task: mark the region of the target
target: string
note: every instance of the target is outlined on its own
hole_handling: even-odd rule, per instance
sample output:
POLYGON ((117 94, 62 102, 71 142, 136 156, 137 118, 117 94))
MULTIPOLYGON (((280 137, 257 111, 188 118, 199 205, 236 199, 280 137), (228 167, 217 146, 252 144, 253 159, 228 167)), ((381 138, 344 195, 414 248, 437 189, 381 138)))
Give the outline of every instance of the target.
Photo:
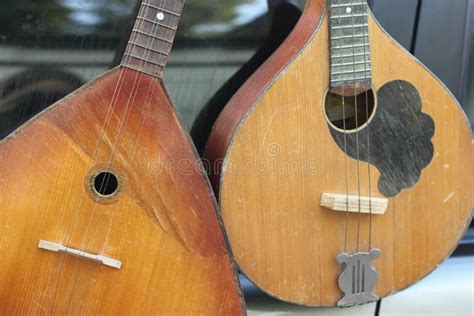
MULTIPOLYGON (((120 120, 119 129, 116 139, 114 143, 111 147, 112 148, 112 152, 108 162, 106 170, 109 169, 115 156, 116 151, 119 140, 124 126, 128 119, 129 113, 129 107, 133 106, 136 96, 138 93, 138 89, 136 89, 138 79, 138 85, 140 85, 142 78, 142 74, 137 70, 135 77, 133 85, 131 90, 133 93, 129 95, 126 105, 123 118, 120 120)), ((145 58, 146 59, 151 51, 152 50, 148 48, 144 48, 144 52, 139 64, 138 69, 141 69, 143 62, 146 62, 145 58)), ((100 193, 108 184, 110 180, 110 177, 104 177, 99 188, 100 193)), ((150 47, 153 42, 153 36, 150 44, 150 37, 148 37, 146 47, 150 47)), ((155 26, 158 28, 157 24, 152 25, 152 35, 156 31, 155 26)), ((148 10, 148 6, 146 6, 144 0, 143 4, 146 8, 144 14, 145 17, 148 10)), ((130 58, 132 58, 132 54, 130 54, 130 58)), ((133 46, 133 44, 130 45, 133 46)))
MULTIPOLYGON (((128 165, 131 166, 133 162, 135 157, 135 153, 137 152, 139 142, 137 137, 132 151, 131 152, 131 157, 129 162, 128 165)), ((139 128, 135 135, 140 135, 143 126, 142 122, 145 120, 145 116, 143 112, 141 110, 140 112, 140 119, 138 124, 139 128)), ((144 104, 147 104, 149 100, 149 97, 153 98, 155 90, 152 90, 153 85, 150 85, 148 90, 146 99, 144 104)), ((173 8, 173 12, 179 12, 179 2, 175 0, 175 5, 173 8)), ((169 29, 165 29, 165 38, 166 40, 172 31, 169 29)), ((177 15, 178 20, 180 16, 181 15, 177 15)), ((171 42, 170 45, 172 45, 171 42)), ((163 5, 164 7, 164 2, 163 5)))
MULTIPOLYGON (((348 170, 347 145, 346 119, 345 108, 345 101, 344 90, 345 86, 343 80, 344 82, 344 70, 343 72, 344 57, 342 53, 342 49, 343 45, 342 44, 343 40, 341 37, 339 46, 340 54, 340 73, 342 84, 341 88, 342 90, 341 94, 342 94, 343 121, 344 148, 344 154, 345 172, 344 170, 345 176, 346 204, 345 234, 344 241, 344 252, 348 251, 347 250, 348 230, 349 208, 348 170)), ((338 20, 338 24, 341 35, 343 32, 341 26, 341 16, 340 12, 339 12, 337 20, 338 20)), ((340 11, 340 10, 340 6, 336 8, 338 9, 334 8, 336 11, 340 11)), ((336 3, 339 5, 342 3, 338 2, 336 3)))
MULTIPOLYGON (((143 121, 145 117, 141 109, 147 104, 151 94, 152 94, 152 87, 154 86, 152 82, 150 82, 145 99, 139 108, 140 117, 139 121, 137 125, 138 129, 134 135, 136 135, 134 145, 130 155, 130 159, 127 165, 131 166, 135 152, 138 148, 139 138, 138 136, 143 126, 143 121)), ((119 133, 114 148, 116 148, 124 125, 126 125, 122 123, 127 122, 131 111, 126 110, 125 118, 122 122, 119 133)), ((135 93, 132 100, 129 104, 133 105, 138 94, 138 89, 131 88, 135 91, 135 93)), ((152 28, 151 34, 155 34, 155 31, 159 29, 160 25, 157 23, 155 23, 152 28)), ((150 42, 150 38, 148 38, 147 47, 153 47, 155 37, 151 37, 151 44, 150 42)), ((144 55, 146 55, 145 59, 149 59, 152 49, 145 49, 144 55)), ((159 8, 164 8, 165 6, 166 0, 160 0, 159 8)), ((165 27, 165 38, 167 38, 171 30, 165 27)), ((111 163, 115 155, 116 150, 114 150, 108 164, 112 164, 111 163)), ((178 8, 177 7, 178 2, 176 1, 172 12, 176 12, 178 8)), ((142 79, 142 75, 140 73, 140 77, 139 86, 142 79)), ((110 180, 107 178, 105 188, 110 180)), ((109 227, 112 222, 113 218, 109 222, 109 227)), ((158 13, 163 13, 163 11, 158 10, 158 13)), ((163 54, 159 53, 161 55, 165 55, 163 52, 163 54)))
POLYGON ((358 216, 357 241, 356 252, 359 252, 360 227, 361 225, 361 197, 360 174, 360 161, 359 138, 359 124, 358 115, 357 92, 357 87, 355 57, 355 46, 354 48, 355 29, 354 14, 352 9, 351 12, 351 19, 352 41, 353 67, 354 93, 355 115, 356 137, 356 147, 357 155, 356 153, 357 163, 356 161, 357 167, 357 177, 358 199, 358 216))
MULTIPOLYGON (((115 143, 112 147, 112 151, 111 156, 107 164, 107 169, 109 169, 115 156, 120 138, 125 124, 128 120, 130 113, 129 109, 132 109, 138 92, 137 85, 137 80, 139 86, 143 77, 141 73, 137 71, 134 80, 133 86, 131 90, 135 92, 130 95, 127 101, 126 106, 124 113, 125 113, 120 123, 119 131, 117 135, 115 143)), ((145 63, 148 57, 151 52, 151 49, 145 47, 144 52, 139 64, 138 69, 141 69, 144 61, 145 63)), ((111 178, 103 178, 99 191, 100 192, 103 188, 107 186, 111 178)), ((150 37, 148 37, 146 47, 152 47, 155 38, 151 35, 151 44, 150 41, 150 37)), ((154 23, 152 27, 151 34, 154 34, 159 27, 158 23, 154 23)), ((143 15, 144 17, 148 12, 148 7, 146 2, 144 1, 142 5, 146 7, 145 11, 143 15)), ((152 84, 150 83, 146 99, 148 99, 152 84)), ((84 239, 83 244, 88 240, 87 233, 84 239)), ((91 218, 94 218, 95 208, 95 204, 91 218)), ((113 221, 110 218, 108 228, 113 221)), ((105 242, 101 250, 103 251, 106 245, 105 246, 105 242)), ((129 56, 129 62, 133 57, 134 56, 129 56)), ((160 0, 160 6, 161 8, 163 3, 160 0)), ((142 18, 142 26, 145 22, 142 18)), ((88 232, 89 230, 90 224, 88 227, 88 232)))
MULTIPOLYGON (((152 88, 154 85, 152 81, 150 81, 144 102, 137 109, 140 114, 140 118, 137 125, 137 131, 132 135, 136 135, 134 141, 134 145, 130 155, 130 159, 126 165, 131 166, 135 152, 138 147, 140 131, 142 130, 144 124, 143 123, 145 116, 143 113, 142 108, 147 105, 151 94, 152 94, 152 88)), ((138 94, 138 89, 131 88, 134 92, 135 90, 133 98, 130 104, 132 105, 131 109, 134 109, 133 105, 138 94)), ((156 31, 159 30, 160 25, 156 23, 152 26, 151 34, 155 34, 156 31)), ((155 37, 151 37, 151 44, 150 42, 150 38, 148 38, 147 47, 153 47, 155 41, 155 37)), ((146 59, 150 58, 150 54, 152 53, 152 49, 145 50, 144 54, 146 59)), ((116 148, 118 142, 120 138, 121 132, 125 124, 123 124, 120 129, 114 148, 116 148)), ((128 121, 129 116, 132 112, 127 110, 125 116, 123 123, 128 121)), ((160 0, 159 8, 164 8, 165 6, 166 0, 160 0)), ((109 220, 107 227, 110 229, 114 219, 113 215, 109 220)), ((111 163, 114 157, 116 151, 113 151, 109 163, 111 163)), ((165 39, 169 34, 170 30, 166 28, 165 39)), ((106 188, 110 180, 111 179, 107 179, 105 186, 106 188)), ((139 86, 142 79, 142 74, 140 74, 139 86)), ((175 12, 177 8, 173 6, 173 12, 175 12)), ((104 252, 105 242, 101 251, 104 252)), ((163 12, 159 9, 157 13, 163 12)))
MULTIPOLYGON (((163 10, 165 6, 166 0, 160 0, 159 8, 162 8, 162 11, 158 10, 158 13, 162 13, 167 10, 163 10)), ((118 140, 119 140, 121 131, 124 125, 123 123, 127 121, 128 117, 126 113, 126 119, 122 122, 119 133, 119 136, 117 137, 116 144, 117 146, 118 140)), ((154 84, 150 84, 148 90, 145 100, 145 104, 149 97, 151 92, 151 88, 154 84)), ((158 28, 159 30, 159 23, 155 23, 152 28, 152 33, 153 35, 158 28), (156 25, 156 30, 155 28, 156 25)), ((146 58, 150 57, 150 56, 152 49, 145 49, 144 55, 146 55, 145 59, 146 58)), ((151 42, 152 43, 148 42, 146 46, 148 47, 152 47, 155 40, 155 37, 151 36, 151 42)), ((109 162, 110 164, 113 159, 115 154, 115 151, 113 151, 109 162)), ((165 38, 169 35, 170 29, 166 28, 165 38)), ((173 8, 173 12, 177 11, 177 3, 179 2, 175 2, 175 6, 173 8)), ((143 114, 140 114, 139 127, 143 119, 142 118, 143 114)), ((134 100, 138 92, 139 91, 136 91, 134 97, 133 101, 134 100)), ((108 181, 111 179, 107 179, 107 181, 105 187, 107 187, 108 181)), ((160 55, 164 55, 164 53, 160 53, 160 55)), ((136 139, 138 143, 138 136, 136 139)), ((147 40, 150 41, 150 38, 147 40)), ((140 81, 141 83, 141 78, 140 81)))
MULTIPOLYGON (((369 109, 368 90, 365 91, 366 113, 366 117, 367 127, 366 125, 367 133, 367 165, 368 173, 369 209, 369 233, 368 252, 370 253, 371 248, 372 234, 372 199, 371 170, 371 166, 370 143, 370 134, 369 113, 369 109)), ((368 34, 364 31, 366 31, 364 26, 363 29, 364 55, 364 78, 365 82, 369 82, 370 77, 366 73, 371 70, 367 68, 367 62, 366 58, 369 41, 368 34), (366 43, 366 35, 367 37, 367 46, 366 43)), ((368 25, 368 8, 365 6, 368 4, 364 4, 364 10, 363 14, 366 14, 363 19, 363 25, 366 21, 368 25)), ((369 53, 370 55, 370 48, 369 53)))
MULTIPOLYGON (((104 137, 106 128, 109 124, 117 102, 119 94, 122 89, 125 77, 121 71, 115 87, 110 104, 107 110, 106 117, 102 125, 101 129, 99 133, 99 137, 91 159, 94 163, 96 161, 99 149, 104 137)), ((56 294, 62 274, 64 269, 64 265, 66 258, 64 255, 61 261, 61 266, 56 283, 54 299, 52 303, 51 307, 53 310, 56 300, 56 294)), ((72 229, 67 230, 72 232, 72 231, 76 226, 79 215, 82 208, 84 199, 81 199, 77 208, 76 215, 73 221, 72 225, 72 229)), ((66 245, 70 244, 72 233, 70 233, 66 238, 64 244, 66 245)), ((143 5, 139 11, 139 15, 143 8, 143 5)), ((138 36, 138 34, 135 34, 135 41, 138 36)), ((130 56, 129 61, 132 60, 130 56)), ((93 211, 94 213, 95 204, 93 211)), ((97 198, 96 202, 99 200, 97 198)))
MULTIPOLYGON (((112 152, 108 162, 106 170, 110 168, 111 165, 117 151, 118 144, 124 127, 125 126, 131 112, 129 109, 132 109, 138 92, 137 85, 137 81, 139 86, 143 77, 141 72, 137 71, 134 80, 133 85, 131 89, 134 93, 130 94, 126 104, 123 117, 120 121, 119 130, 115 141, 112 147, 112 152)), ((141 69, 143 62, 145 62, 151 52, 151 48, 145 48, 144 52, 139 64, 138 69, 141 69)), ((99 191, 100 191, 109 184, 110 178, 104 177, 101 184, 99 191)), ((148 36, 146 47, 152 47, 153 43, 155 39, 154 36, 148 36)), ((159 28, 159 24, 155 23, 152 27, 151 34, 155 34, 156 30, 159 28)), ((147 2, 144 0, 142 5, 146 7, 143 16, 145 16, 148 12, 149 6, 146 6, 147 2)), ((167 0, 160 0, 160 7, 163 7, 163 1, 167 0)), ((129 56, 129 62, 133 57, 134 56, 129 56)), ((94 206, 93 212, 95 211, 96 203, 94 206)), ((84 242, 84 244, 87 239, 87 233, 84 242)), ((144 22, 142 19, 142 26, 144 22)), ((97 197, 97 201, 100 199, 97 197)))
MULTIPOLYGON (((105 129, 109 124, 112 117, 109 113, 113 113, 118 100, 118 96, 122 88, 125 76, 122 77, 123 70, 120 74, 118 82, 113 95, 111 105, 108 110, 102 129, 99 140, 94 153, 93 157, 93 161, 95 162, 101 142, 105 133, 105 129), (118 85, 120 87, 117 89, 118 85)), ((115 144, 112 148, 112 156, 109 161, 107 169, 109 169, 115 152, 117 147, 118 140, 119 140, 124 123, 127 119, 128 115, 128 110, 132 100, 132 96, 131 95, 127 101, 124 118, 126 119, 121 121, 121 126, 119 130, 115 144)), ((88 238, 88 234, 92 221, 95 216, 96 207, 97 203, 95 203, 93 208, 87 228, 86 232, 81 248, 82 249, 84 245, 88 238)), ((137 92, 136 86, 139 76, 141 82, 141 75, 138 71, 135 77, 132 90, 135 91, 135 95, 133 96, 133 100, 135 99, 137 92)), ((139 17, 142 12, 145 16, 148 11, 148 7, 145 1, 143 1, 142 6, 139 11, 139 17), (145 8, 143 11, 143 6, 145 8)), ((132 58, 131 53, 123 60, 130 62, 132 58)), ((104 186, 105 177, 102 181, 99 191, 100 193, 104 186)), ((135 39, 131 38, 129 42, 135 42, 138 37, 138 32, 135 36, 135 39)), ((141 25, 139 24, 144 25, 144 20, 137 22, 139 30, 141 25)), ((149 49, 145 49, 143 56, 144 57, 151 51, 149 49)), ((139 65, 138 69, 141 69, 144 59, 142 58, 139 65)), ((156 32, 155 31, 155 24, 152 28, 152 33, 156 32)), ((98 202, 99 198, 98 196, 95 202, 98 202)), ((109 180, 107 178, 107 183, 109 180)), ((77 280, 77 273, 76 278, 77 280)))

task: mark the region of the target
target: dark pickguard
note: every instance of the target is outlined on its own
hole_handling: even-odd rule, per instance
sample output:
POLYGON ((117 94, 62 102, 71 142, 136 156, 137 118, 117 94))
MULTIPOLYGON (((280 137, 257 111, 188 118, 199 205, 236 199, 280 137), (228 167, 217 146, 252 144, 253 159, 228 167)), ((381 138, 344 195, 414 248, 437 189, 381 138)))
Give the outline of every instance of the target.
MULTIPOLYGON (((368 126, 358 132, 359 145, 357 150, 357 138, 356 133, 346 133, 347 153, 350 157, 364 161, 369 161, 368 150, 368 139, 370 139, 370 163, 378 169, 381 175, 378 181, 378 189, 386 197, 396 196, 402 190, 412 187, 418 182, 422 171, 433 159, 434 147, 431 140, 434 135, 435 127, 434 122, 430 116, 422 112, 422 101, 416 88, 406 81, 396 80, 387 83, 377 91, 377 106, 374 116, 368 126)), ((330 127, 331 133, 340 148, 344 151, 344 133, 330 127)))

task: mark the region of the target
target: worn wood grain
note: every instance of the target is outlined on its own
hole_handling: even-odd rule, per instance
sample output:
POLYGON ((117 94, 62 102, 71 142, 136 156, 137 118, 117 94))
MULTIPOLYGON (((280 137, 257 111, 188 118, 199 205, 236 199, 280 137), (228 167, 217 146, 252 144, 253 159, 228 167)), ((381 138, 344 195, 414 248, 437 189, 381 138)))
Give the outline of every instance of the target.
POLYGON ((345 155, 332 138, 324 113, 324 97, 329 85, 329 58, 328 19, 326 15, 319 28, 317 15, 322 5, 321 1, 310 1, 300 23, 279 52, 256 73, 229 103, 215 125, 207 147, 206 155, 213 163, 225 160, 212 176, 214 186, 219 192, 222 214, 233 252, 242 271, 267 293, 286 301, 315 306, 334 306, 343 295, 336 284, 342 268, 336 261, 336 256, 345 250, 350 253, 380 248, 381 256, 373 262, 379 278, 374 292, 383 297, 408 287, 428 274, 452 252, 468 226, 474 204, 474 148, 470 126, 460 107, 449 91, 423 66, 389 37, 370 14, 369 25, 373 84, 374 92, 391 80, 404 80, 410 82, 420 94, 423 112, 433 119, 435 126, 433 159, 423 171, 416 185, 389 199, 387 213, 373 216, 350 214, 346 223, 346 214, 322 208, 319 203, 323 192, 346 194, 345 179, 347 174, 349 194, 369 196, 384 198, 376 186, 380 175, 375 167, 371 168, 370 186, 367 163, 361 162, 359 188, 356 160, 345 155), (281 65, 288 65, 278 76, 281 65), (360 219, 360 237, 357 241, 360 219), (369 248, 369 226, 371 243, 369 248))
POLYGON ((238 284, 216 212, 216 205, 207 181, 197 166, 197 156, 160 81, 126 68, 117 68, 70 95, 37 116, 0 144, 0 255, 0 314, 52 314, 203 315, 240 315, 243 310, 238 284), (119 271, 87 260, 38 249, 40 239, 120 260, 123 266, 119 271), (122 189, 113 199, 98 199, 90 192, 90 175, 105 168, 118 174, 122 189), (103 124, 108 116, 111 124, 103 124))

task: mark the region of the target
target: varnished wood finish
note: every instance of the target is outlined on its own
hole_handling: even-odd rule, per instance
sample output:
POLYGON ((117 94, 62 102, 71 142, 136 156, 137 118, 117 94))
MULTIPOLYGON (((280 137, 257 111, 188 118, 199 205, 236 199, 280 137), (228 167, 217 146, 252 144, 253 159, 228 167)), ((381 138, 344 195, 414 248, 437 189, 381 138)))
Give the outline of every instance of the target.
POLYGON ((215 168, 219 165, 218 161, 224 157, 234 132, 245 115, 252 107, 265 90, 269 88, 278 75, 283 71, 307 43, 313 34, 317 25, 320 20, 323 8, 324 0, 308 0, 303 14, 292 32, 277 51, 251 76, 229 102, 224 109, 213 127, 212 131, 207 142, 205 152, 205 157, 215 165, 209 173, 210 179, 215 191, 218 193, 221 168, 215 168))
MULTIPOLYGON (((348 165, 349 194, 358 196, 357 173, 357 161, 346 156, 331 137, 323 107, 325 94, 329 86, 329 60, 328 19, 326 15, 319 28, 315 14, 321 6, 321 1, 310 1, 299 25, 278 54, 272 59, 242 88, 228 105, 216 123, 207 148, 207 156, 215 166, 220 159, 225 160, 212 178, 219 195, 224 222, 234 255, 243 272, 267 293, 283 300, 308 305, 323 305, 334 306, 343 295, 338 287, 337 280, 343 268, 336 261, 336 256, 344 251, 351 252, 369 250, 369 215, 361 215, 360 240, 357 244, 358 214, 349 214, 346 227, 346 214, 320 207, 321 195, 325 192, 345 194, 345 159, 348 165), (302 49, 291 61, 282 57, 283 50, 290 47, 302 49), (290 63, 277 78, 273 64, 290 63), (300 35, 309 30, 315 35, 310 38, 300 35), (264 84, 256 84, 263 79, 270 79, 264 84), (347 249, 344 247, 347 228, 347 249)), ((428 274, 452 252, 466 229, 471 218, 473 204, 474 148, 469 124, 457 102, 442 84, 414 58, 397 44, 382 30, 373 17, 369 15, 369 24, 373 85, 375 91, 388 81, 399 79, 408 81, 415 86, 421 95, 423 111, 435 120, 434 158, 423 172, 417 186, 404 190, 393 198, 389 198, 387 212, 383 215, 372 215, 371 248, 380 248, 381 256, 373 261, 379 278, 374 292, 383 297, 407 287, 428 274)), ((367 163, 361 161, 361 195, 368 196, 369 187, 367 163)), ((377 189, 378 170, 371 167, 371 197, 383 197, 377 189)))
POLYGON ((117 68, 70 95, 36 117, 0 144, 0 255, 0 314, 113 315, 240 315, 243 311, 238 285, 217 216, 213 196, 203 174, 199 171, 195 152, 160 81, 128 69, 117 68), (36 248, 40 239, 120 260, 123 267, 119 270, 103 266, 98 263, 36 248), (90 175, 105 168, 117 174, 121 182, 121 192, 111 200, 97 199, 90 191, 90 175), (104 124, 106 117, 110 117, 110 124, 104 124), (119 91, 114 103, 114 91, 119 91))

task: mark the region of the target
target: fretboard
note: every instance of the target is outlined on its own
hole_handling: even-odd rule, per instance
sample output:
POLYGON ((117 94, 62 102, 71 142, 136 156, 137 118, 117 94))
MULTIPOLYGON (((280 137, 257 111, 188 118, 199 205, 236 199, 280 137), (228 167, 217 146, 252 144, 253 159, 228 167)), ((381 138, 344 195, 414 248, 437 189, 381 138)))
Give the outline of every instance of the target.
POLYGON ((330 0, 329 2, 331 57, 331 87, 334 88, 364 84, 370 87, 371 77, 371 69, 369 39, 368 18, 368 8, 365 0, 330 0))
POLYGON ((122 60, 121 65, 158 78, 163 78, 163 71, 168 59, 176 33, 180 18, 184 5, 184 0, 143 0, 127 47, 122 60))

